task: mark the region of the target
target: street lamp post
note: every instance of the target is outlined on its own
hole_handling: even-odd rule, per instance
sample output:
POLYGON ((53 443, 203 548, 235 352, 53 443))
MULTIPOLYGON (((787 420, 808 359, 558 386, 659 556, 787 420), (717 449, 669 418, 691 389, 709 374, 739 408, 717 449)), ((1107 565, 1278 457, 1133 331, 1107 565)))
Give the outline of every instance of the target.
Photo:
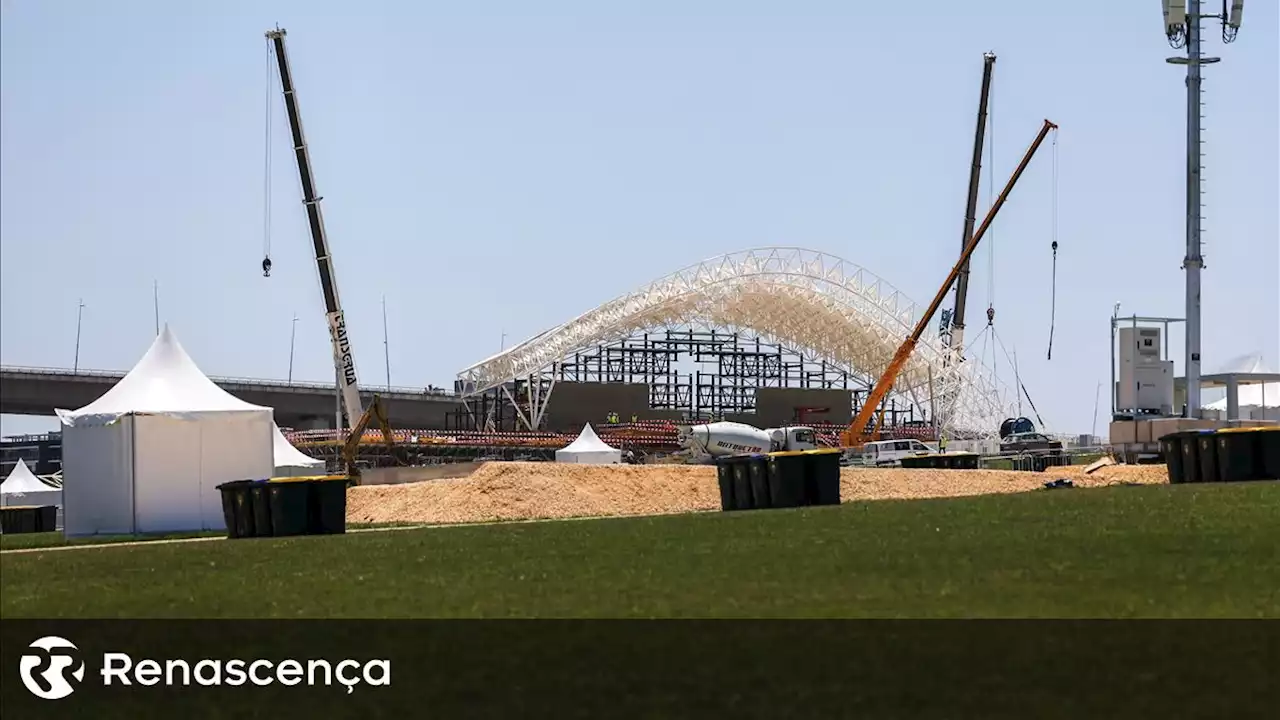
POLYGON ((292 374, 294 359, 294 353, 296 333, 296 324, 298 320, 296 313, 295 313, 292 319, 290 346, 288 372, 288 382, 291 383, 292 379, 292 374))
POLYGON ((78 361, 82 323, 82 312, 85 307, 82 299, 78 300, 77 325, 74 356, 73 367, 73 372, 78 372, 78 361))

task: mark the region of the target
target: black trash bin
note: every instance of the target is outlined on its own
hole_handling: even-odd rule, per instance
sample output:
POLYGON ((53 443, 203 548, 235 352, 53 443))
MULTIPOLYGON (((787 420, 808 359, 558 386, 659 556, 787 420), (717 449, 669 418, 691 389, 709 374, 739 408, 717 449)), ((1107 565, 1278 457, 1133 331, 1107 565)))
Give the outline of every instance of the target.
POLYGON ((1203 431, 1196 436, 1200 465, 1200 482, 1219 482, 1219 473, 1217 455, 1216 431, 1203 431))
POLYGON ((0 533, 9 534, 32 533, 36 532, 38 514, 36 507, 26 506, 11 506, 0 509, 0 533))
POLYGON ((716 463, 721 502, 722 511, 730 511, 735 510, 733 473, 732 468, 732 464, 724 458, 717 458, 716 463))
POLYGON ((1161 452, 1166 464, 1170 484, 1180 484, 1184 482, 1185 472, 1183 461, 1182 440, 1186 433, 1174 432, 1161 437, 1159 441, 1161 452))
POLYGON ((267 484, 273 535, 277 537, 304 535, 308 532, 309 522, 310 478, 273 478, 267 484))
POLYGON ((782 451, 769 454, 767 464, 771 506, 775 508, 783 508, 800 507, 806 505, 805 478, 805 459, 803 451, 782 451))
POLYGON ((840 466, 841 450, 833 448, 824 448, 805 451, 805 477, 806 493, 809 497, 811 505, 840 505, 840 466))
POLYGON ((254 481, 248 488, 255 537, 270 537, 274 535, 271 516, 270 496, 269 494, 267 480, 254 481))
POLYGON ((1260 456, 1259 460, 1260 466, 1260 479, 1269 480, 1280 480, 1280 428, 1267 427, 1257 429, 1260 456))
POLYGON ((1261 478, 1261 453, 1260 438, 1256 428, 1229 428, 1221 430, 1214 434, 1217 446, 1216 451, 1218 471, 1217 480, 1221 482, 1236 482, 1252 480, 1261 478))
POLYGON ((251 480, 241 480, 224 483, 216 487, 221 493, 222 504, 227 533, 227 537, 231 539, 253 537, 255 533, 252 505, 252 499, 249 493, 249 487, 255 483, 251 480))
POLYGON ((1200 470, 1201 467, 1198 438, 1204 431, 1195 430, 1179 433, 1182 437, 1180 443, 1183 457, 1182 466, 1184 483, 1191 484, 1202 482, 1200 470))
POLYGON ((53 505, 48 505, 44 506, 40 506, 37 511, 38 516, 37 521, 37 532, 52 532, 56 530, 57 507, 53 505))
POLYGON ((350 479, 346 476, 326 476, 313 478, 309 484, 310 490, 309 497, 310 507, 308 521, 308 534, 344 534, 346 529, 347 487, 350 479))
POLYGON ((752 504, 755 509, 767 509, 773 507, 770 491, 769 481, 768 458, 765 454, 753 454, 745 457, 742 462, 745 464, 752 495, 752 504))
POLYGON ((730 459, 733 476, 735 507, 739 510, 750 510, 756 508, 751 488, 751 483, 746 456, 738 455, 730 459))

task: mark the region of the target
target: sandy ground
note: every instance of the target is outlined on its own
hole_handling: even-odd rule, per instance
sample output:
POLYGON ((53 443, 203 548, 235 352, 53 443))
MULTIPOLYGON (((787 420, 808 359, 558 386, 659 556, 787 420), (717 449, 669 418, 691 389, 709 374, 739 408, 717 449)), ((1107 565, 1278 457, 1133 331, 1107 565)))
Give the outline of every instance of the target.
MULTIPOLYGON (((493 462, 484 464, 467 477, 403 484, 351 488, 348 495, 348 521, 364 523, 462 523, 494 521, 660 514, 720 510, 715 467, 676 465, 610 466, 568 465, 549 463, 493 462)), ((843 469, 842 474, 843 501, 963 496, 1028 491, 1041 488, 1046 481, 1068 477, 1076 487, 1094 487, 1128 483, 1151 484, 1168 482, 1165 465, 1107 467, 1087 476, 1081 467, 1052 468, 1044 473, 980 470, 843 469)))

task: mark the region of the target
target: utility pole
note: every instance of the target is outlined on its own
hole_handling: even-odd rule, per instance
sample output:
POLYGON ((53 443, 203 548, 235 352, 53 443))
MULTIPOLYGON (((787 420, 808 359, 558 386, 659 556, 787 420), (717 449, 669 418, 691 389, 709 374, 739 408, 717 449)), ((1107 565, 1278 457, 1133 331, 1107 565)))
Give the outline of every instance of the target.
POLYGON ((292 321, 289 358, 288 373, 288 378, 287 380, 291 385, 294 360, 294 354, 296 334, 296 324, 298 320, 296 312, 293 316, 292 321))
POLYGON ((73 373, 78 371, 78 360, 80 345, 82 322, 82 311, 86 307, 81 298, 78 302, 76 339, 75 342, 75 351, 73 363, 73 373))
POLYGON ((384 328, 384 353, 386 372, 386 381, 387 391, 391 392, 391 382, 389 356, 389 352, 388 333, 385 294, 382 298, 382 316, 384 328))
POLYGON ((1015 374, 1015 382, 1017 386, 1017 413, 1019 417, 1022 417, 1022 385, 1020 381, 1020 375, 1018 369, 1018 365, 1016 347, 1012 350, 1012 357, 1015 374))
POLYGON ((1093 416, 1093 422, 1091 432, 1091 444, 1093 439, 1097 437, 1097 417, 1099 405, 1101 382, 1099 382, 1095 392, 1095 404, 1093 416))
POLYGON ((158 307, 158 280, 153 280, 153 306, 154 312, 155 332, 158 337, 160 333, 159 312, 158 307))
POLYGON ((1186 48, 1186 56, 1167 58, 1169 64, 1187 65, 1186 86, 1186 181, 1185 252, 1183 263, 1186 279, 1185 301, 1186 305, 1186 415, 1190 418, 1199 418, 1201 407, 1201 271, 1204 267, 1201 236, 1202 210, 1201 172, 1203 155, 1201 141, 1202 101, 1201 66, 1219 62, 1220 58, 1203 56, 1201 21, 1206 18, 1220 19, 1222 26, 1223 43, 1233 42, 1241 23, 1243 0, 1223 0, 1221 14, 1206 14, 1202 12, 1202 0, 1162 0, 1166 38, 1175 49, 1186 48))

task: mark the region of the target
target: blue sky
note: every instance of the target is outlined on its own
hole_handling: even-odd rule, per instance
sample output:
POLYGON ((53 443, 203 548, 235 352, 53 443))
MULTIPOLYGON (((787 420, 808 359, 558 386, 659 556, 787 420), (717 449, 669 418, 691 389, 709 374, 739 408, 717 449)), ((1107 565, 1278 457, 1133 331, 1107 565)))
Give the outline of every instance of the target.
MULTIPOLYGON (((7 365, 72 366, 78 298, 85 300, 80 367, 127 370, 153 340, 152 283, 158 280, 161 314, 206 373, 283 379, 288 369, 291 318, 298 315, 294 379, 328 380, 333 374, 323 310, 279 94, 273 94, 273 277, 262 278, 266 48, 263 31, 283 26, 362 383, 384 383, 380 298, 387 296, 392 383, 449 385, 458 370, 497 351, 502 338, 523 339, 673 270, 718 254, 758 246, 797 245, 832 253, 870 269, 922 304, 930 300, 958 252, 983 51, 998 53, 993 89, 995 180, 1000 187, 1046 117, 1060 124, 1057 323, 1052 361, 1047 360, 1053 155, 1048 145, 1037 155, 974 261, 969 327, 979 328, 992 286, 1002 340, 1018 350, 1021 377, 1053 431, 1089 432, 1096 384, 1108 378, 1107 322, 1113 302, 1144 315, 1183 316, 1184 79, 1164 38, 1157 3, 1115 3, 1104 13, 1071 4, 1006 0, 965 3, 716 2, 530 3, 361 2, 80 3, 4 0, 0 38, 0 361, 7 365)), ((1237 43, 1223 47, 1211 22, 1208 48, 1225 59, 1206 71, 1204 369, 1254 351, 1280 366, 1278 20, 1274 4, 1253 2, 1237 43)), ((4 434, 47 429, 53 419, 3 417, 4 434)))

